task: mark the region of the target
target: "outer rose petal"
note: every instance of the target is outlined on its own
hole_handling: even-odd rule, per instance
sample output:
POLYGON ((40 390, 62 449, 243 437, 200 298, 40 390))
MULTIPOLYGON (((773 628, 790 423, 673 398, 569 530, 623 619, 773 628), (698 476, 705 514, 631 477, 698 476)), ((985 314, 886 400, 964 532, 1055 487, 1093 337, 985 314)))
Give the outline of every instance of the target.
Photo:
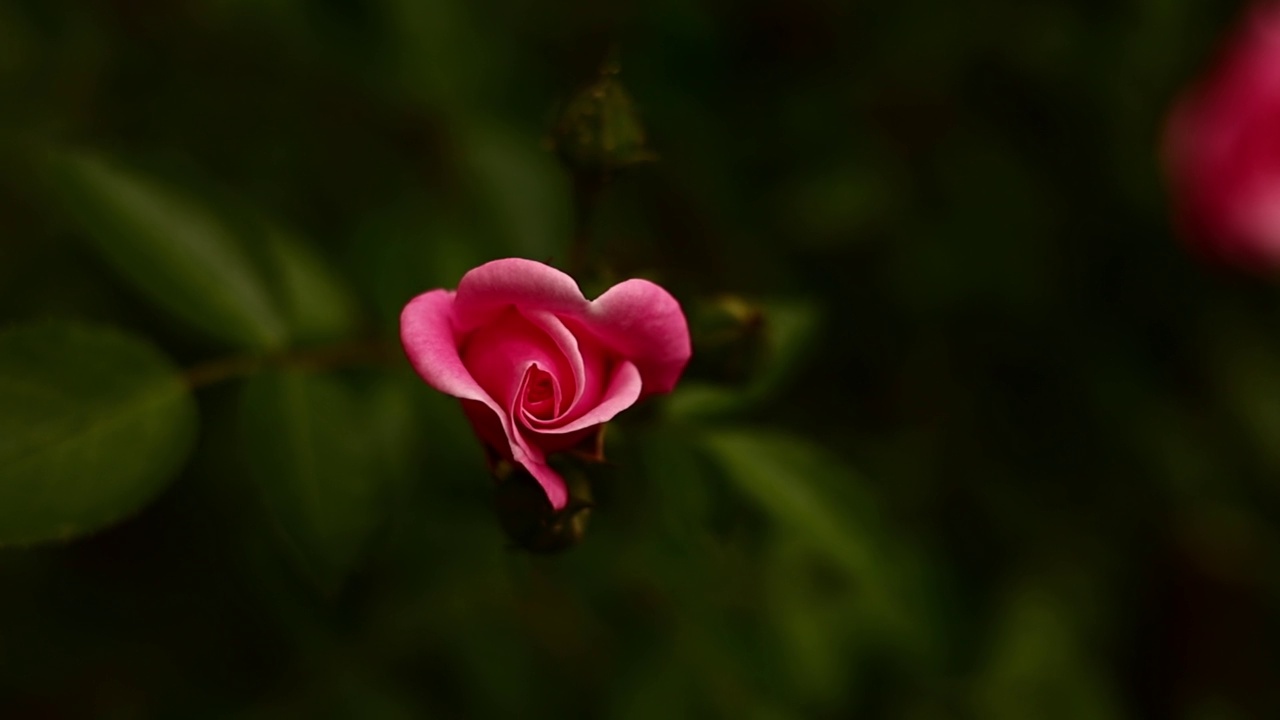
POLYGON ((455 320, 457 329, 464 333, 486 324, 511 305, 525 312, 542 310, 560 315, 579 316, 585 313, 589 305, 572 277, 543 263, 519 258, 506 258, 492 261, 467 272, 459 282, 455 307, 455 320))
MULTIPOLYGON (((401 339, 406 354, 417 372, 430 385, 440 391, 467 401, 479 402, 489 409, 500 422, 507 439, 512 459, 523 466, 538 480, 555 509, 562 509, 567 502, 567 488, 563 479, 548 466, 541 450, 528 444, 514 425, 510 413, 505 411, 481 388, 462 363, 452 323, 454 293, 443 290, 434 290, 416 297, 407 304, 401 315, 401 339)), ((473 426, 478 424, 473 416, 473 426)), ((480 433, 485 440, 486 433, 480 433)))
POLYGON ((502 418, 495 414, 489 407, 482 403, 470 400, 461 400, 464 412, 474 431, 488 451, 508 460, 514 459, 510 449, 510 442, 502 418))
POLYGON ((524 312, 547 311, 567 320, 576 320, 582 330, 595 337, 616 354, 635 363, 643 382, 643 395, 672 390, 692 353, 686 319, 677 301, 666 290, 648 280, 632 279, 615 285, 593 302, 587 301, 572 278, 565 273, 535 261, 510 258, 489 262, 467 273, 459 283, 455 308, 456 327, 464 332, 489 322, 511 304, 524 312))
POLYGON ((531 458, 521 463, 537 481, 547 495, 553 509, 560 511, 567 505, 568 497, 567 485, 561 476, 548 465, 539 452, 539 457, 535 460, 531 458))
POLYGON ((615 285, 599 297, 592 305, 589 324, 607 344, 636 365, 643 380, 645 394, 668 392, 674 388, 691 355, 691 343, 686 319, 677 301, 663 288, 646 280, 632 279, 615 285))
POLYGON ((495 402, 479 385, 462 363, 452 322, 455 293, 445 290, 433 290, 416 297, 408 303, 401 313, 401 341, 407 356, 417 372, 433 388, 459 398, 479 401, 496 410, 495 402))

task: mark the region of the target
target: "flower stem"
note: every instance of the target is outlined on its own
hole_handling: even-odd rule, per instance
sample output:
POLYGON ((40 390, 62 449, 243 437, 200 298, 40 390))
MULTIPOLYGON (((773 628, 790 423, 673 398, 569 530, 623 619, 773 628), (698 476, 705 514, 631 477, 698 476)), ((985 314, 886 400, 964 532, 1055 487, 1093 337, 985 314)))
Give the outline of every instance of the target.
POLYGON ((394 365, 400 357, 392 344, 380 339, 371 340, 347 341, 325 346, 291 349, 268 355, 246 355, 222 357, 198 364, 187 369, 184 374, 187 385, 194 390, 228 380, 250 376, 267 369, 293 369, 326 370, 363 365, 394 365))
POLYGON ((569 268, 570 274, 581 279, 591 270, 593 238, 592 224, 598 199, 605 180, 598 172, 572 172, 574 223, 569 268))

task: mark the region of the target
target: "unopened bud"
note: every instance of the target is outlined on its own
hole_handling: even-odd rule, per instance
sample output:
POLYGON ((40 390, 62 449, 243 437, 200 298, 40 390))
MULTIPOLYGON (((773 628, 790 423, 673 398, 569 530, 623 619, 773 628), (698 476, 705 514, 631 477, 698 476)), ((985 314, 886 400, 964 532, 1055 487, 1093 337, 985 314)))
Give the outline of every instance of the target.
POLYGON ((691 329, 698 352, 694 356, 696 370, 702 375, 720 382, 739 383, 748 381, 758 369, 764 348, 765 332, 765 317, 761 308, 738 296, 725 294, 702 301, 694 306, 691 321, 691 329))
POLYGON ((607 62, 594 81, 581 90, 568 102, 552 134, 552 143, 562 162, 574 173, 606 174, 633 165, 655 159, 646 147, 645 132, 633 102, 619 79, 619 65, 615 62, 607 62))

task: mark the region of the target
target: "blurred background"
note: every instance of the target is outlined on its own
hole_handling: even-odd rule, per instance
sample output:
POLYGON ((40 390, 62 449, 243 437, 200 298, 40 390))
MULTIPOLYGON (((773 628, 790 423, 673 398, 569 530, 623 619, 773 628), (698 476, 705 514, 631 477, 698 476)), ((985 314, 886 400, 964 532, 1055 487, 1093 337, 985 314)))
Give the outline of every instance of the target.
POLYGON ((0 398, 0 467, 49 489, 39 504, 15 490, 0 493, 0 715, 7 718, 822 717, 901 718, 1259 718, 1279 716, 1280 287, 1205 263, 1176 237, 1159 171, 1158 142, 1170 103, 1203 69, 1243 5, 1211 1, 745 2, 546 3, 445 0, 0 0, 0 398), (680 297, 693 325, 696 356, 679 391, 628 412, 608 430, 609 465, 592 478, 596 503, 583 541, 557 556, 526 553, 502 533, 483 456, 454 401, 421 384, 398 353, 397 316, 406 300, 494 257, 524 256, 565 266, 575 217, 570 181, 548 143, 561 110, 612 56, 658 159, 616 174, 594 207, 592 292, 625 277, 652 277, 680 297), (57 447, 21 434, 54 405, 77 427, 106 428, 91 442, 57 447), (162 398, 127 417, 112 414, 141 396, 162 398))

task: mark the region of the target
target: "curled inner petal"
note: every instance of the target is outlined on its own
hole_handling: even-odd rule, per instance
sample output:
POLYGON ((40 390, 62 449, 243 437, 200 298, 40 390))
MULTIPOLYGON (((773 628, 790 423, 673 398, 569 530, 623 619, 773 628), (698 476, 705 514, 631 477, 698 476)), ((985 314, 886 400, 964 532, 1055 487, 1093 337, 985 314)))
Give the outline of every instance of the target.
POLYGON ((608 421, 618 413, 634 404, 640 396, 642 385, 642 380, 636 367, 628 361, 620 361, 615 366, 602 393, 597 396, 590 408, 575 416, 561 416, 553 422, 545 422, 537 418, 527 419, 526 425, 539 436, 571 434, 608 421))
POLYGON ((522 397, 522 408, 526 415, 542 420, 546 420, 555 417, 558 413, 561 404, 559 386, 552 375, 535 364, 526 371, 523 382, 522 397))
POLYGON ((565 396, 563 403, 557 403, 557 415, 568 413, 582 402, 584 393, 591 385, 599 383, 597 368, 598 362, 588 362, 588 356, 594 359, 599 353, 592 353, 590 344, 584 347, 583 341, 569 330, 561 319, 552 313, 538 310, 520 311, 526 319, 545 333, 552 342, 559 348, 568 369, 572 371, 573 393, 565 396))
POLYGON ((555 417, 567 397, 576 392, 575 375, 560 348, 539 328, 514 309, 510 309, 492 324, 473 333, 464 341, 461 356, 462 362, 478 383, 500 405, 510 409, 517 414, 525 404, 524 392, 532 368, 537 368, 541 378, 551 381, 554 392, 553 400, 543 412, 548 412, 547 417, 555 417))

